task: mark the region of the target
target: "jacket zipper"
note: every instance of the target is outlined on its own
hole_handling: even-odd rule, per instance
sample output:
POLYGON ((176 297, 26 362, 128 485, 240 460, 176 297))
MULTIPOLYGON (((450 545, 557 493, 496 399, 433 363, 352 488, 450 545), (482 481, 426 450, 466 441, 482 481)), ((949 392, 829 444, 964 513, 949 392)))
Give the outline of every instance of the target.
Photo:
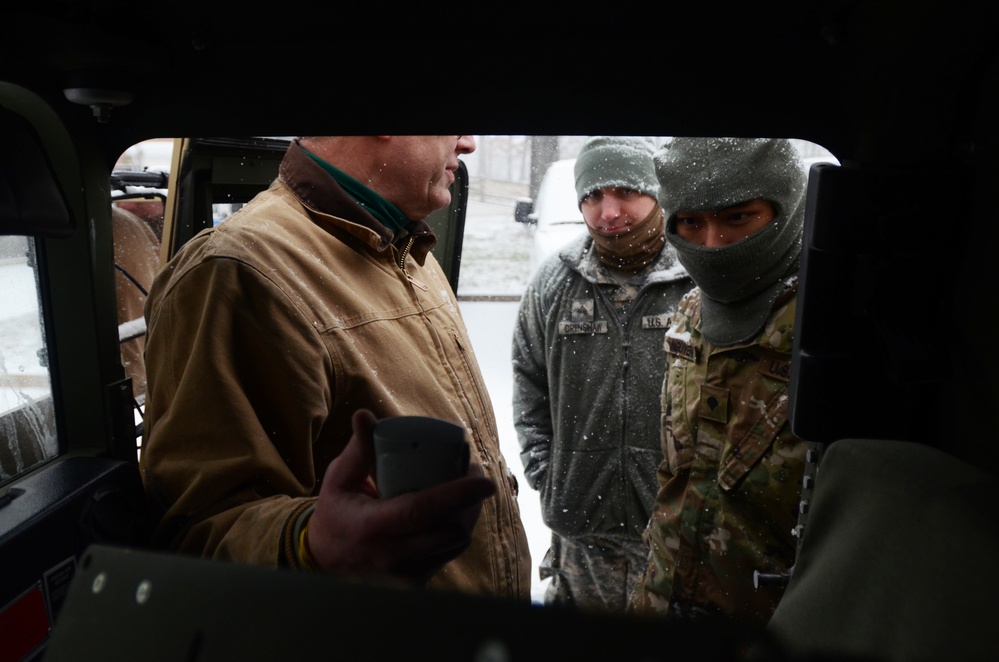
POLYGON ((412 246, 415 241, 415 236, 410 236, 400 250, 398 265, 403 272, 409 274, 406 270, 405 263, 412 246))
POLYGON ((409 281, 415 286, 425 292, 429 290, 428 286, 416 279, 411 275, 410 275, 405 266, 406 260, 415 241, 416 236, 410 236, 401 248, 398 263, 399 268, 403 271, 409 281))

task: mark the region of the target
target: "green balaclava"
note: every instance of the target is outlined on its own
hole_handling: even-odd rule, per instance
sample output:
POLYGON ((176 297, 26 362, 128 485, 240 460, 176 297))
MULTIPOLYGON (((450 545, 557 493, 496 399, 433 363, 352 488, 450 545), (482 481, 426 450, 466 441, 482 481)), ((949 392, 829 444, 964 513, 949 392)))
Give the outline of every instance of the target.
POLYGON ((701 330, 706 339, 720 347, 750 340, 761 331, 779 294, 787 287, 786 279, 797 272, 802 239, 807 173, 795 148, 789 141, 781 139, 701 138, 678 137, 654 155, 656 174, 660 184, 659 200, 666 218, 666 238, 676 249, 679 260, 702 291, 701 330), (679 237, 675 228, 677 212, 700 212, 727 208, 753 199, 764 199, 774 204, 776 213, 774 220, 744 240, 722 247, 711 248, 691 243, 679 237))
MULTIPOLYGON (((581 206, 583 199, 595 190, 618 187, 636 190, 656 199, 659 190, 653 160, 656 147, 653 139, 645 137, 603 136, 591 136, 586 139, 576 159, 574 170, 577 204, 581 206)), ((660 253, 665 245, 662 213, 658 205, 628 233, 613 235, 603 235, 589 227, 598 259, 607 266, 624 271, 637 271, 653 261, 660 253)))

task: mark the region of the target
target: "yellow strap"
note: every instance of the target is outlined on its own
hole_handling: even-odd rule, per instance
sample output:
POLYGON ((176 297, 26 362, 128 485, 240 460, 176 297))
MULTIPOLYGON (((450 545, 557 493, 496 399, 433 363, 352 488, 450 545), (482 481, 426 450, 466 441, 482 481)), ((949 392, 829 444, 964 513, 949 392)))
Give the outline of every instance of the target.
POLYGON ((304 570, 311 571, 317 571, 318 569, 308 549, 306 538, 310 521, 307 521, 302 529, 298 539, 297 552, 298 562, 304 570))

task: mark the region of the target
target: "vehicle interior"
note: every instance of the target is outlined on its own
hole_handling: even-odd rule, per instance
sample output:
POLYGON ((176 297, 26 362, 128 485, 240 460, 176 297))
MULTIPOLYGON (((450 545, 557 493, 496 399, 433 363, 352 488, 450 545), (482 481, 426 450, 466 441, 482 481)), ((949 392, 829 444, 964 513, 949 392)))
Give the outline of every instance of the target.
MULTIPOLYGON (((999 26, 982 3, 879 0, 650 11, 651 32, 618 49, 478 38, 475 29, 424 41, 377 40, 344 41, 333 26, 303 36, 247 10, 236 13, 180 2, 159 6, 138 25, 133 4, 44 1, 0 10, 0 580, 0 660, 149 659, 273 659, 336 653, 345 659, 396 659, 413 654, 440 660, 660 659, 859 660, 996 659, 999 636, 994 620, 999 571, 991 555, 999 545, 999 420, 991 409, 999 400, 999 307, 994 198, 999 186, 999 26), (736 623, 590 614, 469 596, 406 591, 175 555, 147 547, 150 522, 137 463, 143 379, 124 349, 144 332, 136 311, 123 318, 115 293, 132 274, 116 260, 114 201, 158 199, 164 213, 153 260, 158 267, 199 230, 212 224, 217 206, 243 204, 274 177, 289 135, 434 134, 454 130, 479 135, 596 135, 787 137, 821 144, 839 161, 810 167, 791 387, 791 420, 795 434, 818 444, 801 490, 798 558, 782 601, 765 631, 746 632, 736 623), (132 145, 156 137, 175 139, 169 180, 116 171, 117 158, 132 145), (13 350, 11 338, 31 335, 26 355, 13 350)), ((441 240, 433 252, 459 290, 468 175, 456 182, 453 205, 431 219, 441 240)), ((291 3, 282 9, 314 26, 343 23, 341 12, 291 3)))

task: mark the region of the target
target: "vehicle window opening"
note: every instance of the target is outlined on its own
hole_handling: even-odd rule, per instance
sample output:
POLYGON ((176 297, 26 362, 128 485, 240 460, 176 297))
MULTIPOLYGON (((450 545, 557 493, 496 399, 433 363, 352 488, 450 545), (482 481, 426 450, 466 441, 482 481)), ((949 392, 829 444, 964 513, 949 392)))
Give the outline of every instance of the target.
POLYGON ((111 215, 114 240, 114 261, 118 331, 121 361, 127 377, 131 379, 136 443, 137 449, 141 442, 142 424, 146 393, 146 383, 143 353, 146 328, 143 312, 144 303, 153 280, 159 267, 168 176, 165 171, 136 171, 121 169, 111 175, 112 199, 111 215))
POLYGON ((5 311, 0 317, 0 484, 12 479, 53 458, 58 454, 58 448, 48 355, 45 337, 45 322, 42 312, 34 238, 26 236, 0 236, 0 310, 5 311))

